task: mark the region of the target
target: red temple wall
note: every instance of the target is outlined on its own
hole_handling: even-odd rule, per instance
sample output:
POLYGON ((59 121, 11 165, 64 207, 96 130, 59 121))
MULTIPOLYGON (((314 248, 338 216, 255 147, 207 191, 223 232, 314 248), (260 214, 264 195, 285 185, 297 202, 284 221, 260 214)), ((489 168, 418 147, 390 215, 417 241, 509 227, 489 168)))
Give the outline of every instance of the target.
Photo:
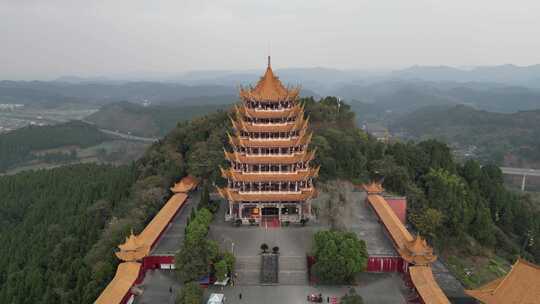
POLYGON ((401 257, 381 256, 368 256, 368 262, 366 272, 404 272, 404 262, 401 257))
POLYGON ((405 197, 385 197, 385 199, 388 203, 388 204, 400 220, 405 226, 406 223, 406 217, 407 201, 405 197))

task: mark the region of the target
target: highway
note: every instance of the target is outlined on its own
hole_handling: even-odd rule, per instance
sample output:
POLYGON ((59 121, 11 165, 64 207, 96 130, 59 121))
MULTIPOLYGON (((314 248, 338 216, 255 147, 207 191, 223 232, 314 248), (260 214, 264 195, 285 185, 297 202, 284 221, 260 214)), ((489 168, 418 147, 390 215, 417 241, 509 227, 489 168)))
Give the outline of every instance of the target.
POLYGON ((540 170, 538 169, 519 168, 505 167, 500 167, 502 171, 504 174, 525 176, 540 176, 540 170))

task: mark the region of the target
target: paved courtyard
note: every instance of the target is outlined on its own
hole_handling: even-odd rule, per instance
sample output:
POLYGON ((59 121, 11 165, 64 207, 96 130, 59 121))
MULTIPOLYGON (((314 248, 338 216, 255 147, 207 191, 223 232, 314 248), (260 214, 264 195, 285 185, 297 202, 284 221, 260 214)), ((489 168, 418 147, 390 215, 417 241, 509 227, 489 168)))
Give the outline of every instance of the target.
POLYGON ((239 227, 234 226, 229 222, 224 222, 224 216, 225 208, 221 208, 210 228, 209 238, 216 240, 224 250, 233 251, 235 256, 254 256, 259 254, 260 250, 260 245, 265 242, 271 248, 278 245, 282 256, 305 256, 312 246, 312 242, 313 234, 322 229, 327 229, 328 226, 310 222, 306 226, 292 225, 285 227, 266 228, 264 227, 243 225, 239 227))
MULTIPOLYGON (((210 227, 209 238, 217 241, 223 250, 232 251, 237 259, 237 271, 239 272, 236 285, 226 287, 221 291, 221 288, 212 286, 204 292, 206 299, 211 292, 222 292, 227 296, 227 303, 307 303, 306 298, 309 293, 322 293, 324 297, 331 296, 340 297, 347 293, 349 286, 311 286, 307 278, 306 254, 311 250, 313 236, 317 231, 330 228, 329 221, 322 216, 317 220, 309 222, 306 226, 294 225, 287 227, 268 228, 256 226, 246 226, 236 227, 224 220, 225 209, 223 204, 210 227), (263 242, 271 248, 277 245, 280 249, 280 260, 279 285, 262 287, 259 283, 260 263, 260 246, 263 242), (242 292, 242 301, 237 297, 242 292)), ((366 241, 369 253, 390 254, 394 253, 392 245, 384 233, 374 214, 363 204, 364 194, 360 192, 353 192, 346 189, 349 194, 347 206, 341 206, 340 225, 344 226, 366 241)), ((405 288, 399 274, 363 273, 358 278, 355 288, 368 304, 404 303, 405 288)), ((181 287, 172 270, 153 270, 147 272, 144 282, 139 286, 144 295, 136 297, 135 304, 163 303, 173 303, 176 290, 181 287)), ((173 220, 151 254, 170 254, 176 252, 183 241, 185 224, 192 208, 196 206, 200 198, 200 192, 193 192, 186 205, 173 220)), ((329 199, 322 194, 322 199, 329 199)))
MULTIPOLYGON (((205 292, 205 302, 212 292, 219 293, 224 293, 227 299, 225 303, 232 304, 248 303, 253 304, 293 304, 300 303, 304 304, 308 303, 306 299, 308 294, 314 293, 316 294, 321 293, 325 299, 333 296, 340 297, 346 294, 350 286, 308 286, 279 285, 277 286, 240 286, 220 288, 212 287, 205 292), (242 300, 238 299, 241 292, 242 300)), ((359 284, 353 288, 362 296, 366 304, 399 304, 406 303, 402 291, 404 287, 401 278, 396 274, 384 273, 376 274, 370 274, 364 273, 359 278, 359 284)))
POLYGON ((134 304, 174 304, 174 298, 177 291, 181 286, 179 280, 176 278, 176 274, 174 270, 148 270, 143 283, 138 286, 144 293, 140 296, 135 297, 134 304))

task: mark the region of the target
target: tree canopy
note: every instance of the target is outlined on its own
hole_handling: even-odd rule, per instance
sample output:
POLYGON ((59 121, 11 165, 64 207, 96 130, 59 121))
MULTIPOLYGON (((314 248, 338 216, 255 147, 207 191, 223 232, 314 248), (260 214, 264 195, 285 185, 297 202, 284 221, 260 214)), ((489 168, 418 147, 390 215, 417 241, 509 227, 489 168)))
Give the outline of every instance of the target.
POLYGON ((327 231, 319 231, 314 236, 313 254, 316 261, 312 269, 314 273, 321 282, 328 283, 348 283, 354 280, 355 275, 362 271, 366 268, 368 255, 364 240, 359 240, 355 234, 351 232, 346 232, 333 230, 327 231))

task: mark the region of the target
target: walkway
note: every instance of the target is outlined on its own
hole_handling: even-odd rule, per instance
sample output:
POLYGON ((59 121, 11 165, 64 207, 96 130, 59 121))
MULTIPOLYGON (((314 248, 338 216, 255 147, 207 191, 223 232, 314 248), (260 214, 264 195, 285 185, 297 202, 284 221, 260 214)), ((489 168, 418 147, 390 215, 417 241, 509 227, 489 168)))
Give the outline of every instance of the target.
POLYGON ((191 209, 196 207, 200 199, 200 189, 191 193, 190 194, 188 199, 182 208, 169 225, 155 246, 150 255, 174 255, 179 250, 185 235, 185 227, 187 223, 187 220, 191 213, 191 209))

